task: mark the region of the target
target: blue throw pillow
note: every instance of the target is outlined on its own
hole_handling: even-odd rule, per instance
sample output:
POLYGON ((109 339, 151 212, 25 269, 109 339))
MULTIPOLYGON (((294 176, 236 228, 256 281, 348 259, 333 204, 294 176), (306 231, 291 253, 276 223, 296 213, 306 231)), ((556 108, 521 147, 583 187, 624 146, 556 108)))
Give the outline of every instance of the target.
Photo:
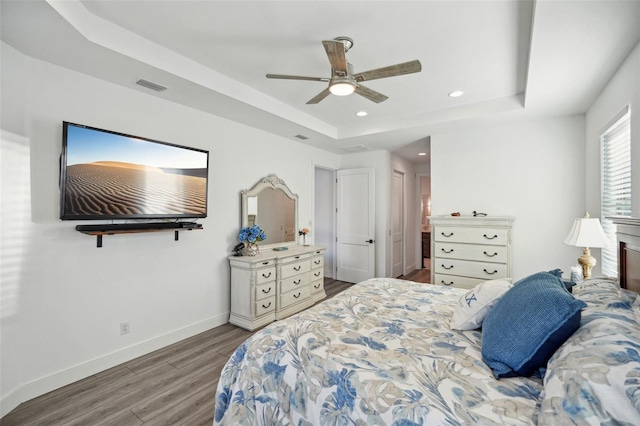
POLYGON ((529 376, 539 369, 544 367, 557 348, 576 331, 580 324, 580 312, 587 304, 574 298, 566 289, 561 279, 552 273, 540 272, 518 281, 496 304, 483 321, 482 338, 482 356, 484 361, 493 370, 495 378, 519 376, 529 376))

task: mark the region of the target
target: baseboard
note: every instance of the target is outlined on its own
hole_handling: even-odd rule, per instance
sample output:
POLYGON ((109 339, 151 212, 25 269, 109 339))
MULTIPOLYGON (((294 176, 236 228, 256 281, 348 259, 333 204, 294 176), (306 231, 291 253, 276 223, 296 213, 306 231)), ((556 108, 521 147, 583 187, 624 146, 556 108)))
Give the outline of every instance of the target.
POLYGON ((0 419, 17 407, 21 403, 95 374, 177 342, 213 328, 228 323, 229 313, 225 313, 162 335, 136 344, 58 372, 52 374, 22 385, 0 398, 0 419))

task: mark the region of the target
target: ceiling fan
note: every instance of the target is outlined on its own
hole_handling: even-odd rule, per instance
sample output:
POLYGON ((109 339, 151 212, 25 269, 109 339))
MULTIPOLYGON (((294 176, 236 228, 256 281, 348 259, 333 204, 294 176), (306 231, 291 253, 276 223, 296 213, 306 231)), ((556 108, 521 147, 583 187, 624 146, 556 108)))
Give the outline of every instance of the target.
POLYGON ((347 62, 345 53, 353 46, 353 40, 347 37, 338 37, 332 40, 322 42, 331 66, 331 78, 326 78, 276 74, 266 74, 266 78, 329 82, 328 87, 306 103, 308 104, 317 104, 330 94, 344 96, 356 93, 376 103, 384 102, 388 97, 378 92, 368 88, 359 83, 366 81, 419 72, 422 68, 420 62, 416 60, 354 74, 352 65, 347 62))

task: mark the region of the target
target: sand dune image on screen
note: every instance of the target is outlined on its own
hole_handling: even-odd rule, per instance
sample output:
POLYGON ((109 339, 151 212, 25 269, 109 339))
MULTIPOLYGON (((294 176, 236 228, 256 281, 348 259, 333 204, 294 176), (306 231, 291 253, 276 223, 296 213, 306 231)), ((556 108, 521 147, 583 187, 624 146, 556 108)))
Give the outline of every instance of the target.
POLYGON ((120 162, 100 161, 98 162, 72 165, 67 168, 67 181, 65 199, 65 209, 68 214, 77 215, 198 215, 206 213, 206 169, 161 169, 156 167, 120 162))

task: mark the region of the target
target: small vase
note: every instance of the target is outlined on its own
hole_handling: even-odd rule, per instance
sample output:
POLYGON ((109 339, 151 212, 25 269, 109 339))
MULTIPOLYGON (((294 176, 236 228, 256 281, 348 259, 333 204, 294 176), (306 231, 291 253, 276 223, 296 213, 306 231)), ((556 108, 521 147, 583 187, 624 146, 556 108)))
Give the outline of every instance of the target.
POLYGON ((257 244, 255 243, 247 243, 247 245, 244 249, 244 255, 247 256, 256 256, 259 252, 259 248, 257 244))
POLYGON ((308 244, 306 242, 306 234, 304 234, 302 235, 303 239, 303 246, 308 246, 308 244))

